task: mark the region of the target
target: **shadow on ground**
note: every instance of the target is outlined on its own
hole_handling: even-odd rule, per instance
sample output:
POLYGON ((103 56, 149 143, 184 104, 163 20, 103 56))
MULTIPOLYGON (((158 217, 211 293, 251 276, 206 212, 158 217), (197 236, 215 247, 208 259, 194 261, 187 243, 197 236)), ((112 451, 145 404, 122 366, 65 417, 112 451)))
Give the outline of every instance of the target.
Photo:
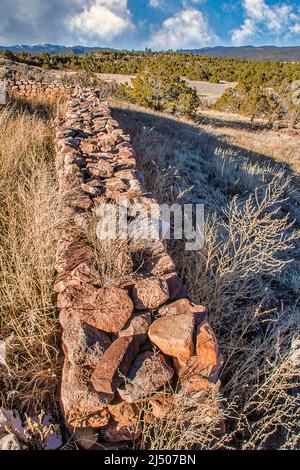
MULTIPOLYGON (((252 151, 229 143, 227 137, 217 136, 200 128, 196 124, 178 121, 174 119, 148 112, 129 108, 125 109, 112 105, 112 115, 119 122, 121 127, 131 136, 133 146, 137 152, 138 162, 142 164, 142 159, 151 151, 153 155, 153 159, 155 163, 163 152, 165 162, 176 166, 176 159, 178 152, 185 152, 187 156, 186 164, 186 170, 197 171, 196 154, 208 162, 211 156, 228 154, 234 157, 235 161, 226 160, 226 166, 234 165, 234 172, 238 163, 237 158, 242 162, 246 159, 251 163, 263 167, 268 167, 276 175, 279 170, 292 177, 295 185, 299 184, 299 179, 289 164, 276 161, 271 157, 265 154, 252 151), (192 159, 188 158, 189 154, 193 155, 192 159)), ((253 138, 258 137, 262 127, 251 126, 246 123, 239 123, 233 122, 232 127, 240 126, 243 131, 247 129, 253 131, 253 138)), ((221 127, 228 126, 228 123, 220 120, 213 120, 212 126, 221 127)))

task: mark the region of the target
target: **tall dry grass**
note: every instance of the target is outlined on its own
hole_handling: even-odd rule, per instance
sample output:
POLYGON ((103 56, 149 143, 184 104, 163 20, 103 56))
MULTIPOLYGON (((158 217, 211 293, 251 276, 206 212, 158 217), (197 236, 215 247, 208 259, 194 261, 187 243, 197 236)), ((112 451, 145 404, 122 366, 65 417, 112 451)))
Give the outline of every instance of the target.
MULTIPOLYGON (((193 125, 116 102, 114 114, 125 130, 131 134, 141 170, 144 174, 148 189, 154 192, 160 203, 205 203, 206 219, 205 247, 197 252, 185 252, 183 242, 169 242, 169 251, 175 261, 178 270, 196 301, 207 305, 224 359, 224 365, 221 375, 221 393, 227 425, 226 435, 216 440, 211 428, 199 427, 197 439, 192 428, 189 441, 205 449, 227 448, 234 449, 297 449, 300 444, 299 436, 300 424, 299 414, 300 324, 299 294, 300 274, 300 231, 299 194, 296 186, 297 176, 287 171, 285 166, 271 160, 262 140, 259 154, 221 139, 212 129, 207 133, 193 125)), ((151 433, 151 447, 155 450, 163 435, 170 433, 170 422, 167 418, 160 426, 158 433, 151 433)), ((174 450, 181 445, 181 425, 171 439, 174 450)), ((179 405, 185 409, 184 401, 179 405)))
POLYGON ((55 250, 55 223, 57 200, 57 186, 55 178, 54 165, 53 127, 54 107, 48 102, 37 100, 31 102, 24 99, 11 101, 0 113, 0 340, 5 341, 7 357, 7 367, 0 365, 0 396, 1 406, 16 408, 20 411, 36 413, 42 409, 55 411, 57 386, 60 368, 59 361, 58 333, 59 329, 53 295, 53 286, 55 250))

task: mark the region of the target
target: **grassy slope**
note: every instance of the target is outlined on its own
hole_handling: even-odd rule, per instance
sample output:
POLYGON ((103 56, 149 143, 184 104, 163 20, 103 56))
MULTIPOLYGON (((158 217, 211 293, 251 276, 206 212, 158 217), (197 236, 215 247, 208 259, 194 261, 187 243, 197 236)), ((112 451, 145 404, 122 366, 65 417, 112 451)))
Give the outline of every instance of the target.
POLYGON ((49 411, 56 411, 56 397, 59 371, 58 322, 54 304, 52 283, 54 274, 55 246, 54 232, 57 197, 54 164, 53 129, 52 122, 54 109, 51 104, 42 102, 15 101, 10 103, 0 111, 1 134, 0 139, 0 313, 0 339, 6 341, 8 369, 2 367, 0 373, 1 392, 0 396, 1 406, 16 408, 20 411, 36 413, 42 409, 49 411))

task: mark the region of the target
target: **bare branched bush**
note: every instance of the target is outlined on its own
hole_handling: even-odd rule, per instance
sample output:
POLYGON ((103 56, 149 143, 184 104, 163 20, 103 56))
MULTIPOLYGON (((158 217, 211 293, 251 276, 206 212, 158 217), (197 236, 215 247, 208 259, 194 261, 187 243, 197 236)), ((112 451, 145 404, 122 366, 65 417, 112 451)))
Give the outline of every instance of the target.
POLYGON ((193 449, 202 450, 207 449, 214 450, 217 446, 217 442, 221 440, 224 418, 230 413, 229 409, 224 412, 217 388, 214 388, 205 392, 201 392, 192 396, 186 394, 168 393, 166 390, 155 396, 155 399, 163 403, 173 403, 160 417, 154 417, 152 407, 149 401, 145 400, 141 407, 141 413, 138 425, 142 425, 143 431, 141 439, 136 441, 135 446, 141 450, 186 450, 193 449))

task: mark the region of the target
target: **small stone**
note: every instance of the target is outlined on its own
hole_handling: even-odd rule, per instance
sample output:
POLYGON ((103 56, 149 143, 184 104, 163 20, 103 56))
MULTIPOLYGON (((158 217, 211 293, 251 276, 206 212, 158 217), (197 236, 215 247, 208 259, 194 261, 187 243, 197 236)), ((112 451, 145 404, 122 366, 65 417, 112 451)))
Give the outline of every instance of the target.
POLYGON ((99 432, 93 429, 87 429, 76 429, 73 434, 73 438, 80 447, 86 450, 90 450, 97 442, 99 437, 99 432))
POLYGON ((109 442, 128 441, 132 441, 138 438, 142 431, 142 425, 140 424, 133 426, 129 428, 120 426, 115 420, 111 418, 110 423, 106 426, 101 428, 100 431, 101 435, 104 440, 109 442))
POLYGON ((54 292, 59 293, 63 292, 64 291, 70 286, 77 287, 75 286, 80 287, 81 284, 79 280, 73 278, 69 275, 65 275, 61 272, 56 278, 54 285, 54 292))
POLYGON ((189 358, 192 356, 194 348, 193 341, 193 337, 195 326, 195 316, 191 314, 182 314, 184 315, 167 316, 157 319, 151 326, 148 333, 151 341, 165 354, 175 357, 189 358))
POLYGON ((93 373, 91 378, 94 388, 99 392, 110 394, 113 394, 117 389, 125 380, 131 365, 139 350, 139 340, 135 337, 122 337, 113 342, 104 354, 93 373))
POLYGON ((217 340, 213 331, 211 327, 207 321, 198 326, 197 330, 196 349, 196 354, 199 360, 203 366, 208 368, 216 366, 218 362, 218 355, 219 357, 217 340))
POLYGON ((92 177, 94 178, 87 178, 85 181, 85 185, 87 185, 92 188, 98 188, 102 190, 104 190, 102 182, 96 177, 92 177))
POLYGON ((98 196, 102 194, 103 192, 102 188, 98 187, 94 187, 88 184, 84 183, 82 183, 81 186, 82 191, 90 196, 98 196))
POLYGON ((162 420, 167 419, 170 414, 171 413, 174 406, 174 401, 172 397, 163 393, 154 396, 149 399, 149 402, 152 408, 152 412, 153 416, 159 420, 162 420))
POLYGON ((21 450, 21 447, 15 435, 13 434, 8 434, 0 439, 0 451, 12 451, 21 450))
POLYGON ((145 335, 147 334, 152 321, 151 314, 150 312, 146 312, 139 314, 135 314, 129 322, 125 325, 124 329, 119 332, 119 337, 139 335, 145 335))
POLYGON ((112 400, 114 395, 110 395, 96 392, 91 383, 91 372, 86 368, 84 369, 72 364, 66 357, 62 373, 61 394, 61 401, 66 421, 72 428, 99 428, 108 424, 109 418, 109 413, 107 407, 112 400))
POLYGON ((73 279, 83 283, 97 284, 99 280, 99 278, 95 269, 92 264, 84 263, 80 263, 72 272, 71 270, 71 275, 73 279))
POLYGON ((62 273, 70 272, 82 263, 92 264, 93 258, 93 252, 92 248, 87 245, 84 242, 78 241, 71 244, 63 243, 59 254, 58 255, 58 260, 55 265, 55 268, 59 273, 64 272, 62 273))
POLYGON ((159 309, 159 315, 162 317, 171 316, 184 315, 189 314, 197 316, 201 314, 206 314, 206 309, 202 306, 193 304, 190 300, 186 299, 180 299, 159 309))
POLYGON ((218 351, 218 347, 216 338, 212 329, 206 319, 197 327, 196 352, 197 355, 192 357, 187 362, 178 361, 177 364, 178 373, 181 383, 181 390, 186 393, 196 393, 213 387, 217 383, 220 371, 223 361, 222 355, 218 351))
POLYGON ((93 153, 97 152, 98 150, 98 145, 90 142, 85 141, 81 141, 81 143, 80 147, 82 152, 86 154, 93 153))
POLYGON ((121 251, 117 256, 115 262, 115 267, 119 273, 124 274, 131 274, 133 271, 133 261, 131 256, 130 253, 129 253, 125 251, 121 251))
POLYGON ((145 310, 149 309, 152 310, 156 309, 165 303, 169 299, 169 295, 168 286, 166 282, 160 279, 156 278, 151 278, 149 279, 145 279, 137 282, 134 287, 132 293, 133 300, 135 307, 139 310, 145 310))
POLYGON ((144 268, 147 272, 154 276, 160 277, 160 276, 171 273, 175 271, 175 265, 171 258, 167 253, 164 253, 160 255, 153 258, 149 260, 145 263, 144 268))
POLYGON ((79 147, 81 140, 79 139, 74 138, 70 137, 66 137, 68 138, 62 139, 60 140, 58 144, 59 147, 65 146, 69 146, 77 148, 78 147, 79 147))
POLYGON ((115 422, 117 422, 120 427, 126 427, 131 428, 136 426, 140 418, 140 414, 141 412, 139 408, 136 404, 133 404, 122 401, 121 403, 115 404, 110 405, 108 409, 115 422))
POLYGON ((93 204, 92 201, 89 196, 87 196, 83 195, 79 197, 75 197, 69 200, 69 203, 70 207, 77 209, 87 210, 91 209, 93 204))
POLYGON ((120 192, 128 190, 128 186, 127 185, 122 179, 115 177, 114 177, 107 180, 105 185, 106 187, 106 191, 115 192, 120 192))
POLYGON ((183 284, 183 282, 180 278, 177 273, 173 272, 173 273, 162 275, 161 278, 167 282, 169 290, 169 294, 170 300, 177 300, 182 298, 186 298, 190 295, 189 294, 187 287, 183 284))
POLYGON ((165 358, 160 354, 155 354, 151 352, 145 352, 137 357, 129 373, 130 383, 126 384, 125 389, 118 389, 121 398, 129 403, 133 403, 147 397, 161 389, 162 387, 170 382, 174 374, 173 369, 167 364, 165 358))
POLYGON ((68 358, 72 364, 81 366, 82 367, 90 367, 95 368, 104 353, 109 347, 111 345, 111 341, 105 333, 84 323, 74 316, 69 316, 69 318, 64 321, 64 328, 62 338, 63 343, 67 351, 68 358))
POLYGON ((104 161, 100 161, 96 164, 88 164, 87 167, 91 175, 106 178, 110 178, 113 176, 114 172, 113 168, 110 164, 110 163, 104 161))

